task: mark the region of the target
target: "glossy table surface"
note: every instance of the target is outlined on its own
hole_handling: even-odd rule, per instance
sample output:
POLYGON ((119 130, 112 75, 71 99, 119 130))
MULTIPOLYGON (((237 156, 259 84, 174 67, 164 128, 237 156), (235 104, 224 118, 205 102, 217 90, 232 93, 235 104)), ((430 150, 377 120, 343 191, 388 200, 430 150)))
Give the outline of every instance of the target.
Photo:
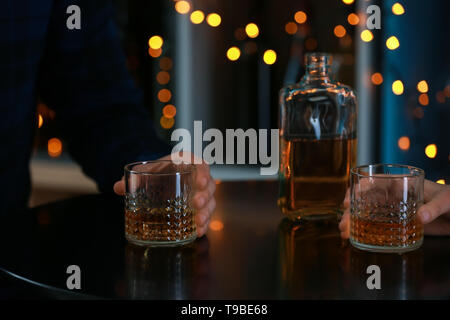
POLYGON ((206 236, 187 246, 168 248, 147 248, 129 245, 124 238, 124 219, 122 198, 109 194, 85 196, 37 207, 21 215, 2 221, 0 225, 0 268, 14 285, 26 284, 28 288, 36 289, 39 295, 60 298, 169 299, 395 299, 450 298, 450 237, 426 237, 420 249, 403 255, 371 253, 356 250, 346 241, 340 239, 336 221, 309 222, 294 224, 284 219, 276 205, 277 182, 245 182, 223 182, 216 187, 217 210, 212 218, 213 222, 206 236), (379 265, 381 272, 381 290, 368 290, 366 283, 369 276, 365 271, 369 265, 379 265), (65 284, 69 275, 65 271, 70 264, 81 268, 81 289, 68 290, 65 284))

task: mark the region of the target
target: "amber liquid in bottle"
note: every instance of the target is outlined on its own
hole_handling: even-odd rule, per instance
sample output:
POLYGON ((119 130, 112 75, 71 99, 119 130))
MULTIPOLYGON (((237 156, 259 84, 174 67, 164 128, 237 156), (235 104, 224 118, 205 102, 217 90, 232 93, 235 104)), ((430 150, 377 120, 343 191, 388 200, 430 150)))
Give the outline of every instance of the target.
POLYGON ((336 138, 317 140, 301 139, 286 140, 283 136, 281 143, 284 154, 282 158, 286 173, 284 181, 279 183, 284 183, 284 194, 280 194, 279 203, 284 213, 288 215, 292 214, 296 215, 296 211, 301 210, 303 214, 311 217, 315 215, 338 214, 342 206, 349 183, 350 168, 355 165, 356 153, 356 139, 346 139, 336 138))

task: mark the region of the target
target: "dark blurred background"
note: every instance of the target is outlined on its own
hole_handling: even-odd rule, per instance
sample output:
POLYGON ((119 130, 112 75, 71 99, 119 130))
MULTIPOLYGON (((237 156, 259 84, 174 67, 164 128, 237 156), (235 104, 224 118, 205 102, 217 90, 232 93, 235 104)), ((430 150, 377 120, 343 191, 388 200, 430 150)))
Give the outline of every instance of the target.
MULTIPOLYGON (((127 66, 136 83, 144 93, 144 103, 151 111, 153 124, 163 139, 169 141, 171 133, 175 128, 186 128, 192 130, 194 120, 203 120, 203 130, 214 127, 223 131, 227 128, 277 128, 278 92, 282 86, 297 82, 304 73, 303 59, 305 52, 320 51, 333 53, 333 75, 335 79, 357 89, 359 105, 358 132, 358 163, 401 163, 414 165, 425 169, 428 179, 445 183, 450 182, 449 109, 450 87, 448 2, 444 0, 425 1, 306 0, 302 1, 282 0, 190 0, 186 1, 158 0, 116 0, 116 19, 127 60, 127 66), (381 30, 367 30, 365 9, 373 3, 381 8, 381 30)), ((70 196, 96 192, 95 183, 81 173, 80 169, 70 158, 53 122, 54 113, 47 106, 38 103, 39 126, 31 168, 33 183, 31 206, 70 196)), ((260 176, 258 168, 241 166, 213 166, 213 176, 219 180, 277 178, 260 176)))

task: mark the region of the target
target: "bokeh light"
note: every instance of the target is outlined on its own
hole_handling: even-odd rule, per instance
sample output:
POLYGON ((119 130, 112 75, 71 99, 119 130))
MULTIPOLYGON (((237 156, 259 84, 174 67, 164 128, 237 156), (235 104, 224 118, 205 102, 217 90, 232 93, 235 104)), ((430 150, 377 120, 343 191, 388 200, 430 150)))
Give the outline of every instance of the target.
POLYGON ((204 12, 200 10, 195 10, 197 11, 193 11, 190 16, 190 19, 193 24, 199 24, 203 22, 205 17, 204 12))
POLYGON ((238 60, 241 54, 240 49, 234 46, 228 49, 226 54, 228 59, 232 61, 234 61, 238 60))
POLYGON ((173 65, 172 59, 171 59, 167 57, 162 57, 159 63, 160 68, 163 70, 171 70, 173 65))
POLYGON ((274 50, 270 49, 265 51, 263 56, 263 60, 267 65, 271 65, 275 63, 277 58, 276 52, 274 50))
POLYGON ((150 48, 149 47, 148 52, 151 57, 156 58, 160 57, 162 53, 162 49, 160 48, 155 50, 155 49, 150 48))
POLYGON ((163 40, 162 37, 156 35, 149 38, 148 43, 149 47, 155 50, 159 49, 161 48, 163 44, 163 40))
POLYGON ((165 103, 169 101, 170 101, 172 95, 170 90, 166 89, 160 89, 158 93, 158 100, 161 102, 165 103))
POLYGON ((393 50, 397 49, 400 45, 399 40, 394 36, 390 36, 386 41, 386 47, 391 50, 393 50))
POLYGON ((156 77, 158 83, 162 85, 169 83, 170 79, 170 74, 166 71, 159 71, 156 77))
POLYGON ((172 128, 175 122, 174 118, 168 118, 164 116, 163 115, 160 119, 160 123, 161 127, 165 129, 169 129, 172 128))
POLYGON ((288 22, 287 24, 286 22, 285 28, 285 32, 291 35, 295 34, 296 32, 297 34, 298 27, 296 23, 294 22, 288 22))
POLYGON ((399 3, 394 3, 392 7, 392 12, 396 15, 401 15, 405 13, 404 7, 399 3))
POLYGON ((61 155, 62 151, 62 143, 60 139, 56 138, 52 138, 48 140, 47 148, 49 156, 52 157, 57 157, 61 155))
POLYGON ((375 85, 379 85, 383 83, 383 78, 382 74, 377 72, 377 73, 372 74, 371 79, 372 83, 375 85))
POLYGON ((410 141, 409 137, 405 136, 403 136, 398 139, 398 146, 401 150, 405 150, 405 151, 409 149, 410 147, 410 141))
POLYGON ((445 185, 445 183, 446 183, 444 179, 440 179, 435 182, 439 184, 445 185))
POLYGON ((355 0, 342 0, 343 3, 349 5, 355 2, 353 1, 355 0))
POLYGON ((360 36, 362 40, 362 41, 367 42, 369 42, 373 40, 373 35, 371 31, 366 29, 362 31, 360 36))
POLYGON ((346 32, 345 28, 341 25, 337 25, 334 29, 334 34, 336 37, 341 38, 345 36, 346 32))
POLYGON ((208 15, 206 19, 207 19, 207 22, 210 26, 215 27, 219 26, 221 23, 221 18, 219 14, 215 13, 212 13, 208 15))
POLYGON ((436 99, 438 103, 445 103, 445 93, 442 91, 438 91, 436 94, 436 99))
POLYGON ((428 89, 428 85, 426 81, 425 80, 421 80, 423 81, 418 82, 417 86, 417 90, 422 93, 427 93, 429 88, 428 89))
POLYGON ((42 115, 40 114, 38 114, 38 128, 41 128, 43 124, 44 121, 42 115))
POLYGON ((435 158, 437 154, 437 146, 434 144, 428 144, 425 149, 425 153, 428 158, 435 158))
POLYGON ((395 95, 399 95, 403 94, 404 90, 404 86, 402 82, 403 81, 397 80, 393 82, 392 86, 392 90, 395 95))
POLYGON ((174 105, 170 104, 169 104, 165 106, 164 105, 163 111, 162 109, 163 115, 167 118, 173 118, 176 114, 176 107, 174 105))
POLYGON ((245 30, 246 34, 251 38, 256 38, 259 34, 259 30, 258 26, 254 23, 250 23, 246 25, 245 30))
POLYGON ((220 231, 222 230, 224 226, 223 222, 222 222, 219 220, 214 220, 210 222, 209 227, 212 231, 220 231))
POLYGON ((175 9, 178 13, 182 14, 186 14, 187 13, 191 10, 191 6, 189 2, 188 1, 180 0, 182 1, 177 1, 175 4, 175 9))
POLYGON ((294 16, 294 20, 298 23, 301 24, 306 22, 307 18, 307 16, 305 12, 301 11, 297 11, 294 16))
POLYGON ((418 99, 419 103, 423 106, 427 106, 429 103, 429 98, 427 94, 425 93, 421 94, 420 94, 418 99))
POLYGON ((347 18, 348 23, 351 25, 356 25, 358 24, 360 20, 358 15, 354 13, 350 13, 347 18))
POLYGON ((424 114, 424 112, 422 108, 420 107, 416 107, 413 111, 413 116, 419 119, 423 118, 424 114))

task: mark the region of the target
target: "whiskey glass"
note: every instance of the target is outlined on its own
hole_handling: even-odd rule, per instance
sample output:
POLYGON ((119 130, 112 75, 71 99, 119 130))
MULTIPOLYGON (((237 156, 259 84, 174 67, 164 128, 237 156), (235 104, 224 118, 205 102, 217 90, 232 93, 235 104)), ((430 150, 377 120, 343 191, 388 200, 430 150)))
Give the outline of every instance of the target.
POLYGON ((414 250, 420 247, 423 241, 423 226, 417 214, 418 210, 423 203, 424 183, 424 170, 412 166, 392 164, 378 164, 357 167, 351 169, 350 208, 350 241, 353 246, 359 249, 376 252, 390 252, 401 253, 414 250))
POLYGON ((196 239, 195 211, 192 202, 195 191, 195 165, 186 163, 175 163, 170 160, 157 160, 132 163, 125 166, 125 236, 128 241, 137 245, 154 246, 175 246, 190 243, 196 239))

